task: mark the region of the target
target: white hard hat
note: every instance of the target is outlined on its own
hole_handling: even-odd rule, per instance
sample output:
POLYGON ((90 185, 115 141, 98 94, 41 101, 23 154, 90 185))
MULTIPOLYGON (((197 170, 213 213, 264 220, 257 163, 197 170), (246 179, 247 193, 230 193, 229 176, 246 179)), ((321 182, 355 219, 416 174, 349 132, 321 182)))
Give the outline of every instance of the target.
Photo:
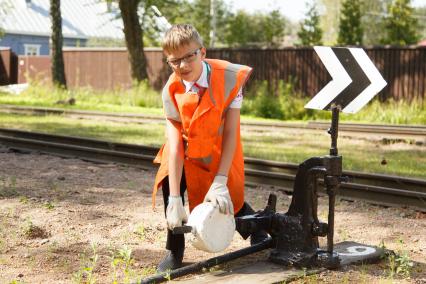
POLYGON ((195 207, 192 211, 188 219, 187 225, 192 226, 192 234, 190 241, 195 248, 209 252, 218 252, 222 251, 228 247, 232 241, 235 230, 235 220, 232 214, 221 214, 218 207, 209 202, 205 202, 195 207))

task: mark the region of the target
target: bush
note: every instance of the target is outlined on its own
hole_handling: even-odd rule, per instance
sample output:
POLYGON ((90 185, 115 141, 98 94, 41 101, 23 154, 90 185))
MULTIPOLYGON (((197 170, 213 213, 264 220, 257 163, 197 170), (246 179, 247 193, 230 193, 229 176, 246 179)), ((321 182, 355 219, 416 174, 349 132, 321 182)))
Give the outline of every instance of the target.
POLYGON ((245 97, 241 112, 243 114, 266 118, 282 119, 283 120, 306 119, 309 113, 304 107, 307 101, 298 93, 294 89, 294 83, 280 80, 276 83, 268 84, 268 81, 261 81, 254 84, 245 97))

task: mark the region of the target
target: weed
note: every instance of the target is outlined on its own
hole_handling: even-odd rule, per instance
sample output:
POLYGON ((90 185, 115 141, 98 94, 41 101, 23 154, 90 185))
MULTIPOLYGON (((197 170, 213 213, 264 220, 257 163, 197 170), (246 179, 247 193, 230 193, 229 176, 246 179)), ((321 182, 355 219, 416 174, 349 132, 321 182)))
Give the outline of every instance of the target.
POLYGON ((24 284, 25 282, 21 280, 18 280, 14 279, 10 281, 9 284, 24 284))
POLYGON ((55 208, 54 204, 49 201, 47 202, 44 204, 43 203, 43 207, 49 210, 53 210, 55 208))
POLYGON ((348 240, 348 239, 350 236, 347 230, 343 229, 338 229, 338 234, 339 234, 342 241, 344 241, 348 240))
POLYGON ((410 276, 414 263, 411 261, 407 251, 402 249, 404 242, 402 239, 397 239, 398 246, 397 253, 389 253, 387 257, 388 273, 388 277, 392 279, 396 276, 400 276, 406 278, 410 276))
POLYGON ((150 266, 148 267, 144 267, 141 272, 141 276, 147 276, 155 274, 157 271, 156 272, 156 267, 154 266, 150 266))
POLYGON ((19 202, 23 204, 27 204, 28 202, 28 198, 25 196, 21 196, 19 200, 19 202))
POLYGON ((139 224, 141 225, 138 225, 134 233, 138 236, 141 241, 144 241, 146 237, 146 230, 144 226, 144 224, 139 224))
POLYGON ((111 282, 115 284, 118 283, 130 283, 131 279, 131 278, 135 276, 134 273, 135 274, 131 267, 134 261, 131 256, 132 252, 132 249, 126 246, 124 246, 124 247, 114 252, 112 258, 111 265, 113 269, 113 282, 111 282), (119 282, 118 281, 118 272, 121 272, 123 275, 123 280, 119 282))
POLYGON ((76 283, 92 284, 96 283, 96 278, 93 272, 93 271, 96 266, 99 257, 97 253, 97 246, 94 242, 91 244, 92 254, 89 258, 85 254, 81 255, 80 254, 81 259, 80 261, 81 265, 79 270, 73 274, 73 281, 76 283))
POLYGON ((22 229, 23 233, 24 236, 30 239, 42 238, 46 238, 48 237, 48 233, 42 228, 38 226, 33 224, 33 222, 29 219, 27 219, 22 229))

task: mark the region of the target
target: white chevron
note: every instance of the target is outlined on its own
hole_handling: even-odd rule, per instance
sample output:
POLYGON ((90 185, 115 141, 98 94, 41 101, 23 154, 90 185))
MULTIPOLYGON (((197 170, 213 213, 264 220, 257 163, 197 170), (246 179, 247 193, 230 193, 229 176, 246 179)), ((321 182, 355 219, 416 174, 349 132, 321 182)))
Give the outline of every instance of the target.
POLYGON ((377 69, 364 50, 360 48, 348 48, 358 63, 361 67, 371 83, 368 87, 363 90, 358 96, 345 107, 342 111, 346 113, 355 113, 358 111, 366 104, 381 90, 387 85, 387 83, 377 69))
POLYGON ((332 80, 313 98, 305 105, 305 108, 318 109, 323 109, 352 82, 352 80, 344 68, 331 48, 332 47, 319 46, 315 46, 314 49, 318 55, 331 76, 332 80))

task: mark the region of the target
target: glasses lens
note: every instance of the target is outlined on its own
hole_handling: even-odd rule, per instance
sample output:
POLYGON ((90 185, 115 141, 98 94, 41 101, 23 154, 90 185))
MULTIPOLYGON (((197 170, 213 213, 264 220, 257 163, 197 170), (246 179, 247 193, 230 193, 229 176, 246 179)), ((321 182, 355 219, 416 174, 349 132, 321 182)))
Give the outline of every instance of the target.
POLYGON ((184 63, 189 63, 193 62, 200 51, 200 48, 198 48, 198 49, 191 53, 187 55, 182 58, 170 60, 167 60, 167 61, 171 66, 175 67, 180 66, 182 61, 186 62, 184 63))
POLYGON ((181 59, 178 59, 174 60, 169 60, 167 61, 170 65, 175 66, 179 66, 181 62, 181 59))

